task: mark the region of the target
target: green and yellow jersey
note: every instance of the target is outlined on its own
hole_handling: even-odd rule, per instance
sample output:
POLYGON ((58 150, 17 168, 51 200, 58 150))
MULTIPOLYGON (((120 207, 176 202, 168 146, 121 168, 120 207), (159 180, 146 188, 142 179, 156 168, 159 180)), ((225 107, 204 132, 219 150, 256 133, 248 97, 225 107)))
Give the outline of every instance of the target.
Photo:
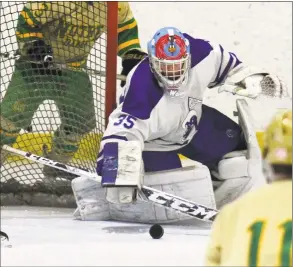
MULTIPOLYGON (((21 55, 25 57, 27 48, 32 40, 42 39, 53 48, 54 58, 55 62, 69 63, 73 67, 79 67, 85 64, 88 56, 95 43, 106 30, 106 23, 107 6, 106 2, 88 2, 84 1, 76 2, 67 2, 59 1, 57 2, 28 2, 19 15, 16 35, 19 43, 20 51, 21 55)), ((119 2, 118 7, 118 56, 122 56, 128 51, 135 48, 140 49, 140 44, 138 36, 138 30, 137 23, 130 8, 128 2, 119 2)), ((103 46, 103 38, 101 38, 98 45, 103 46)))
POLYGON ((241 198, 227 205, 221 210, 214 223, 212 231, 210 244, 209 244, 206 257, 206 266, 292 266, 292 180, 284 180, 267 185, 260 189, 248 193, 241 198))

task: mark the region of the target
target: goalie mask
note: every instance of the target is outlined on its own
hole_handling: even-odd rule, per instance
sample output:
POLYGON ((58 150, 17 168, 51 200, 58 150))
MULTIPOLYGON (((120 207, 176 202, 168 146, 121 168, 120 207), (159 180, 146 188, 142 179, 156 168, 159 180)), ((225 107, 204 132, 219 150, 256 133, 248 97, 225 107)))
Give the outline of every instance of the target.
POLYGON ((158 81, 159 85, 164 89, 169 96, 177 96, 181 97, 184 96, 184 91, 183 89, 188 80, 189 71, 191 66, 191 62, 190 47, 189 41, 184 36, 178 29, 171 27, 163 28, 156 32, 152 39, 148 43, 148 52, 150 65, 151 69, 155 76, 158 81))

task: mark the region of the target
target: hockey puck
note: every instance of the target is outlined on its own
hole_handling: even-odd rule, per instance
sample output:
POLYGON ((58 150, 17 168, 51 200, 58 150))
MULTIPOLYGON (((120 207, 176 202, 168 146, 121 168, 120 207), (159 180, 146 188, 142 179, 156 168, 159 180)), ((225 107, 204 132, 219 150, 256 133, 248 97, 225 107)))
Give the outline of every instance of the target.
POLYGON ((155 224, 151 226, 149 230, 149 232, 150 236, 154 239, 160 239, 164 234, 164 230, 160 224, 155 224))

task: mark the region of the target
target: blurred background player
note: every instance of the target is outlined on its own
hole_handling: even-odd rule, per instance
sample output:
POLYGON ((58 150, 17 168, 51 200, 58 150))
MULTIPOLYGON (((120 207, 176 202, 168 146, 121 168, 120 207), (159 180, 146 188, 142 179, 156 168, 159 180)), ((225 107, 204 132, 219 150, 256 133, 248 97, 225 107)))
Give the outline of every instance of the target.
MULTIPOLYGON (((21 58, 15 62, 15 70, 1 105, 1 144, 12 145, 15 141, 20 130, 28 127, 36 110, 44 100, 54 100, 59 110, 61 125, 54 134, 52 149, 46 156, 52 159, 65 163, 69 162, 78 148, 82 137, 94 129, 96 125, 93 90, 89 75, 81 70, 87 63, 88 56, 95 43, 106 30, 106 3, 89 1, 77 2, 28 2, 19 15, 16 32, 21 58)), ((140 46, 137 23, 127 2, 120 2, 118 6, 118 54, 122 59, 122 74, 126 75, 145 55, 140 46)), ((51 180, 58 176, 64 178, 73 178, 70 174, 44 166, 43 172, 45 176, 51 180)), ((0 166, 4 163, 7 153, 1 150, 1 159, 0 166)))
POLYGON ((271 168, 273 173, 268 180, 272 183, 259 189, 249 193, 232 203, 224 207, 217 217, 214 223, 210 241, 207 252, 206 259, 206 266, 292 266, 292 111, 283 111, 276 114, 265 132, 263 156, 265 161, 266 166, 271 168))
MULTIPOLYGON (((142 61, 129 73, 121 103, 110 115, 108 126, 103 136, 97 161, 97 173, 102 176, 102 186, 107 187, 106 200, 117 205, 110 204, 111 218, 144 222, 153 221, 169 221, 178 219, 177 215, 168 213, 164 210, 156 210, 151 203, 140 204, 136 199, 134 184, 139 187, 143 182, 147 185, 190 200, 215 207, 214 193, 212 188, 210 170, 216 171, 221 184, 216 191, 216 203, 219 208, 263 182, 260 177, 252 177, 247 170, 251 168, 259 168, 261 174, 261 166, 248 166, 246 155, 246 143, 240 126, 218 111, 203 104, 204 94, 207 89, 221 85, 234 78, 242 85, 241 91, 235 88, 235 92, 255 99, 261 92, 261 82, 268 74, 243 65, 235 54, 224 50, 222 46, 202 39, 195 38, 172 27, 166 27, 157 31, 148 44, 148 57, 142 61), (184 169, 178 154, 182 154, 193 161, 194 168, 184 169)), ((94 187, 92 183, 86 184, 86 178, 78 178, 73 181, 73 189, 83 194, 77 202, 79 206, 93 207, 97 215, 100 210, 106 210, 104 190, 100 189, 100 194, 88 193, 86 187, 94 187), (95 201, 89 197, 96 196, 95 201)), ((82 215, 86 219, 86 209, 81 209, 82 215)), ((280 87, 280 80, 276 77, 276 84, 280 87)), ((93 216, 94 212, 89 210, 88 214, 93 216)))

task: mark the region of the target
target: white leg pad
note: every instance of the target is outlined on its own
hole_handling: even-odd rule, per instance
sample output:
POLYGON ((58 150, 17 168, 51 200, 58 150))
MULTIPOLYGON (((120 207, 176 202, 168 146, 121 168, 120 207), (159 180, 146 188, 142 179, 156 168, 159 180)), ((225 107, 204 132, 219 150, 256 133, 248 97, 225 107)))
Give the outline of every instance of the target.
POLYGON ((223 181, 221 185, 215 190, 215 197, 218 209, 220 209, 226 204, 233 201, 247 192, 262 186, 266 183, 264 178, 261 173, 262 167, 260 164, 252 164, 246 157, 247 151, 239 151, 235 152, 232 152, 224 156, 223 160, 220 161, 218 165, 218 173, 217 177, 223 181), (254 175, 258 173, 260 175, 254 175))
POLYGON ((261 152, 255 132, 254 119, 250 112, 250 107, 244 99, 238 99, 236 101, 239 123, 243 131, 247 145, 247 150, 243 151, 237 151, 229 153, 223 157, 218 166, 218 172, 219 179, 223 180, 223 183, 215 191, 215 196, 217 204, 217 208, 220 209, 226 204, 236 199, 248 191, 255 189, 266 184, 266 180, 264 176, 262 165, 262 157, 261 152))
MULTIPOLYGON (((144 179, 146 185, 153 188, 202 204, 212 208, 216 208, 210 173, 207 167, 201 164, 200 167, 181 168, 176 170, 148 173, 146 173, 144 179)), ((191 217, 160 206, 155 205, 151 202, 144 202, 139 199, 136 203, 129 205, 116 205, 110 204, 110 208, 111 218, 116 220, 125 221, 145 223, 165 223, 191 219, 191 217)))
MULTIPOLYGON (((97 182, 91 179, 81 177, 73 180, 72 185, 77 202, 78 207, 80 211, 80 218, 83 220, 105 220, 109 219, 114 220, 141 223, 166 223, 194 219, 189 216, 158 206, 151 202, 147 202, 139 200, 132 204, 126 204, 108 203, 105 199, 105 189, 100 186, 97 182), (83 183, 87 188, 79 188, 83 183)), ((168 171, 146 173, 144 179, 146 185, 154 188, 207 206, 211 208, 216 208, 210 173, 206 166, 199 164, 195 167, 189 167, 168 171)))
POLYGON ((77 210, 75 211, 73 216, 77 219, 86 220, 106 220, 110 219, 109 204, 106 200, 105 193, 105 189, 101 187, 101 183, 96 180, 92 178, 84 177, 83 176, 74 179, 71 184, 77 205, 77 210))
POLYGON ((218 171, 221 178, 227 180, 225 179, 237 178, 243 176, 249 176, 248 170, 248 166, 249 162, 246 158, 246 150, 242 150, 244 151, 237 151, 226 154, 220 162, 219 161, 218 167, 218 171))

